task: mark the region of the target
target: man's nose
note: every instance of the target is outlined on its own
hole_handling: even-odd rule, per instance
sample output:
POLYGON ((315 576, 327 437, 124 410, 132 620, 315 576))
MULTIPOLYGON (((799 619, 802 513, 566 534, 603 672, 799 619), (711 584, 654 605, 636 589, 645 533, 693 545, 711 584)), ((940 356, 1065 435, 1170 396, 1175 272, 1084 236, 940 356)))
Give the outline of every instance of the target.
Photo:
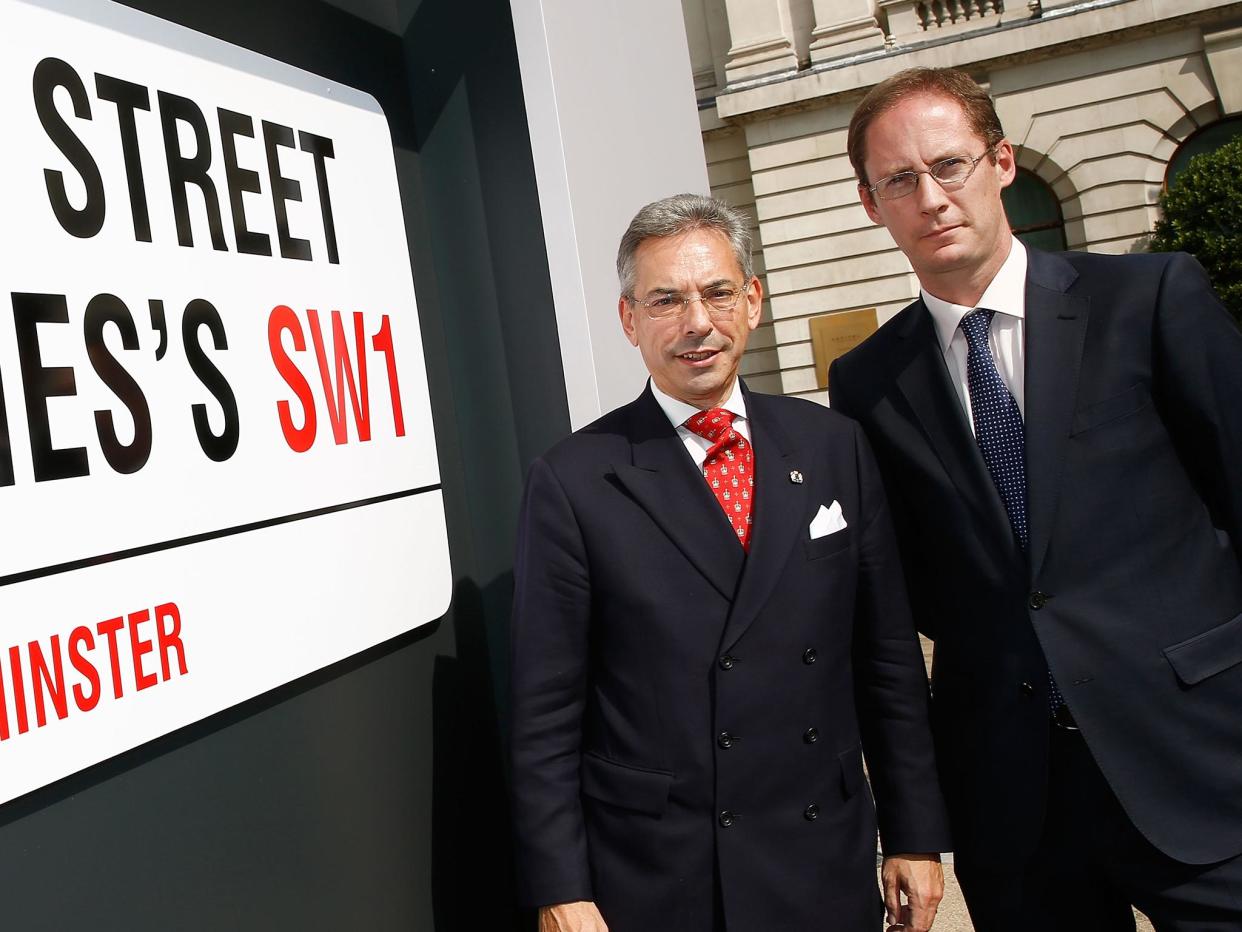
POLYGON ((917 177, 917 186, 913 195, 918 201, 920 209, 923 213, 932 214, 939 213, 946 209, 949 203, 945 190, 930 173, 920 173, 917 177))
POLYGON ((706 304, 701 295, 695 295, 688 297, 684 313, 683 327, 687 333, 702 333, 709 332, 714 326, 706 304))

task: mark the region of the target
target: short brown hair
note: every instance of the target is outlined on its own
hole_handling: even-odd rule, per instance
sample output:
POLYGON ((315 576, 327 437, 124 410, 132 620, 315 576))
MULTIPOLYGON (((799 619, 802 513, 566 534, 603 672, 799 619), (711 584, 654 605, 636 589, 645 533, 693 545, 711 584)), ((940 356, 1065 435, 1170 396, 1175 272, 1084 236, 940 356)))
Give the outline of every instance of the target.
POLYGON ((897 73, 873 87, 857 107, 851 119, 847 140, 847 151, 850 162, 861 185, 869 184, 865 169, 867 129, 876 118, 895 106, 905 97, 921 93, 933 94, 953 100, 961 106, 973 131, 991 148, 1004 139, 1004 133, 991 98, 977 82, 962 70, 944 68, 912 68, 897 73))

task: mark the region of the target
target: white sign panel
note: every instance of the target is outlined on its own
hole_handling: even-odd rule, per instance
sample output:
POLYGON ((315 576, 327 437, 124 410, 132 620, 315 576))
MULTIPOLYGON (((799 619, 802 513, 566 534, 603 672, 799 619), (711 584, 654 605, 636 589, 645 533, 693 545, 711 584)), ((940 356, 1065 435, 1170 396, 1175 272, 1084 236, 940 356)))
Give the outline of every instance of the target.
POLYGON ((146 15, 100 0, 0 0, 0 258, 0 801, 7 800, 442 616, 452 595, 445 522, 415 300, 388 124, 373 97, 146 15))

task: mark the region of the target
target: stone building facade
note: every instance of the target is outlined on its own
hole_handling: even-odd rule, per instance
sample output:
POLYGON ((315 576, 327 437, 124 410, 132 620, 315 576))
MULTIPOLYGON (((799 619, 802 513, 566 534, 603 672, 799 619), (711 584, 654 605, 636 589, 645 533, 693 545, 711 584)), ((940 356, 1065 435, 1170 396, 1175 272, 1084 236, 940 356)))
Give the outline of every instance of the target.
POLYGON ((883 228, 872 225, 861 206, 845 150, 847 123, 862 94, 887 76, 911 66, 956 66, 968 71, 989 88, 1021 169, 1018 182, 1005 196, 1011 222, 1027 241, 1052 247, 1114 253, 1143 250, 1157 215, 1157 200, 1170 168, 1196 148, 1213 145, 1242 132, 1242 3, 1213 0, 682 0, 712 191, 754 215, 760 269, 766 288, 765 320, 742 365, 750 384, 759 389, 828 401, 814 364, 810 320, 823 315, 875 307, 881 324, 917 295, 917 279, 883 228))

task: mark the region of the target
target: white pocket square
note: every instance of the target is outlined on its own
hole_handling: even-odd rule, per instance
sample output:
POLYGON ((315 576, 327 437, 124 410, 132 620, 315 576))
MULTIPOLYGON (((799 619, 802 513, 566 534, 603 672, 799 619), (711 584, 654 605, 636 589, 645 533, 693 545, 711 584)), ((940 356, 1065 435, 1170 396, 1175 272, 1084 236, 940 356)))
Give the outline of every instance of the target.
POLYGON ((812 540, 835 533, 847 527, 848 525, 843 515, 841 506, 835 499, 829 507, 821 505, 809 527, 810 536, 812 540))

